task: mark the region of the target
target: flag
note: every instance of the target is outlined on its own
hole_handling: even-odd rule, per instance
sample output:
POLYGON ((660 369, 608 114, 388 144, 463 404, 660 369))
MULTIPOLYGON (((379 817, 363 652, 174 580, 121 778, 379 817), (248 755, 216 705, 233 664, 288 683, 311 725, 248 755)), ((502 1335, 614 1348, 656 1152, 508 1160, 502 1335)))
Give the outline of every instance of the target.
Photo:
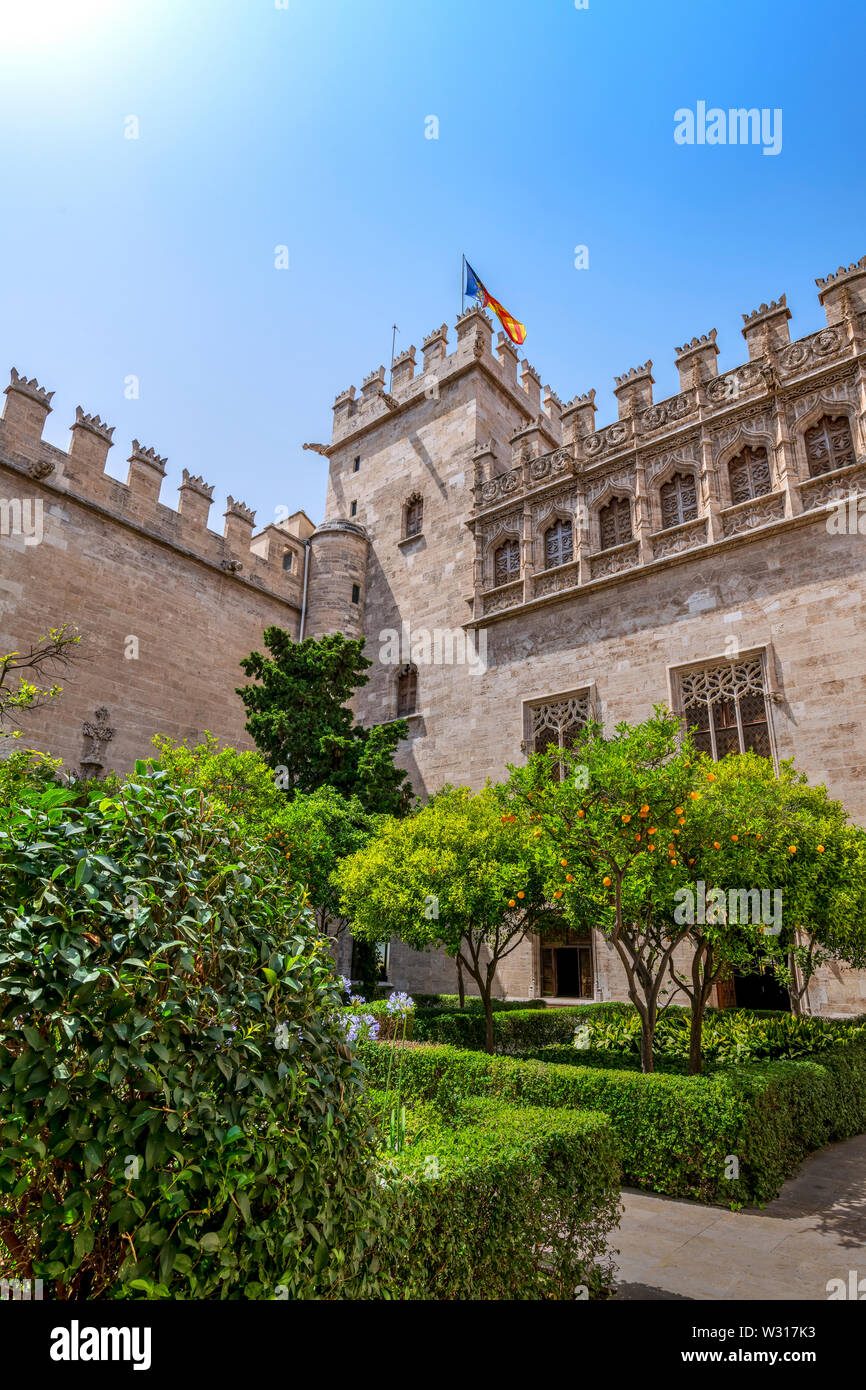
POLYGON ((526 336, 526 327, 510 315, 497 300, 493 298, 467 261, 465 261, 466 277, 465 294, 477 298, 481 308, 491 307, 499 319, 506 334, 512 342, 519 345, 524 343, 526 336))

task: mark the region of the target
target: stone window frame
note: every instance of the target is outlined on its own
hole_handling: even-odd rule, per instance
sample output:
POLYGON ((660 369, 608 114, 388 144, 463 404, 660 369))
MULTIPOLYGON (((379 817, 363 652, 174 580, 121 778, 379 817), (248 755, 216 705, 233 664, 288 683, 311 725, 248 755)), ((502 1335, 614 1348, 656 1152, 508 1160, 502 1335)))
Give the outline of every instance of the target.
MULTIPOLYGON (((697 460, 688 458, 683 460, 671 459, 664 468, 653 477, 649 485, 648 494, 651 528, 651 534, 656 535, 662 534, 664 530, 672 530, 676 528, 664 528, 661 499, 661 489, 676 473, 692 476, 695 484, 698 511, 695 521, 700 520, 705 514, 702 504, 701 479, 701 466, 697 460)), ((695 522, 680 523, 690 525, 695 522)))
MULTIPOLYGON (((762 448, 766 450, 770 471, 771 485, 769 493, 760 495, 767 496, 778 490, 779 486, 773 436, 766 430, 753 431, 742 427, 738 431, 736 437, 716 454, 715 465, 719 485, 720 503, 722 510, 739 504, 734 503, 730 481, 729 466, 747 447, 755 450, 762 448)), ((700 515, 700 491, 698 497, 700 515)))
POLYGON ((519 750, 528 758, 535 751, 534 744, 537 733, 535 712, 541 708, 554 706, 572 701, 586 702, 586 721, 599 719, 599 706, 597 688, 595 681, 590 681, 571 689, 556 693, 544 692, 525 697, 521 704, 521 726, 522 736, 519 750))
POLYGON ((419 490, 415 490, 405 499, 402 505, 401 526, 401 539, 405 541, 415 541, 424 534, 424 496, 419 490), (410 509, 420 505, 420 523, 417 530, 409 532, 409 525, 410 509))
POLYGON ((485 591, 497 587, 495 577, 495 556, 498 549, 507 541, 516 542, 520 556, 520 566, 518 574, 509 583, 516 583, 523 576, 525 559, 522 538, 522 518, 503 525, 485 540, 481 554, 481 564, 482 586, 485 591))
POLYGON ((676 464, 664 475, 655 480, 653 491, 653 509, 657 524, 653 529, 658 532, 672 531, 679 527, 695 523, 702 518, 700 469, 688 464, 676 464), (677 477, 693 480, 696 498, 696 512, 694 517, 678 521, 669 526, 665 525, 661 493, 664 487, 672 482, 677 477))
POLYGON ((855 462, 861 461, 864 453, 864 445, 861 428, 855 403, 848 400, 838 401, 821 396, 814 406, 799 419, 793 432, 793 439, 798 482, 809 482, 812 478, 805 437, 807 432, 825 416, 846 418, 849 426, 855 462))
POLYGON ((778 775, 779 758, 774 716, 774 708, 782 699, 776 677, 777 661, 773 643, 742 649, 735 657, 727 653, 716 654, 688 662, 668 665, 667 672, 670 707, 686 729, 687 721, 681 683, 682 677, 687 674, 725 665, 734 666, 754 660, 760 660, 767 718, 767 725, 771 759, 778 775))
POLYGON ((635 496, 627 489, 620 487, 608 490, 594 502, 592 513, 592 552, 602 554, 621 545, 627 545, 635 540, 635 496), (615 502, 625 502, 629 510, 629 523, 630 535, 623 541, 617 541, 611 546, 604 546, 601 531, 601 512, 615 502))
POLYGON ((537 574, 546 571, 546 534, 558 521, 570 526, 572 531, 572 540, 573 562, 577 557, 578 533, 578 517, 575 511, 565 503, 557 501, 533 522, 531 538, 532 572, 537 574))
POLYGON ((555 508, 544 520, 539 527, 538 541, 541 564, 537 568, 537 572, 544 572, 562 567, 575 561, 577 557, 577 544, 575 518, 573 514, 561 508, 555 508), (571 559, 561 560, 556 564, 547 565, 547 536, 558 524, 563 527, 567 527, 571 535, 571 559))
POLYGON ((420 713, 419 682, 418 668, 416 664, 410 661, 402 664, 397 669, 393 678, 393 696, 392 703, 394 711, 393 719, 408 719, 416 716, 420 713), (400 711, 401 689, 401 681, 414 678, 414 702, 412 708, 404 712, 400 711))

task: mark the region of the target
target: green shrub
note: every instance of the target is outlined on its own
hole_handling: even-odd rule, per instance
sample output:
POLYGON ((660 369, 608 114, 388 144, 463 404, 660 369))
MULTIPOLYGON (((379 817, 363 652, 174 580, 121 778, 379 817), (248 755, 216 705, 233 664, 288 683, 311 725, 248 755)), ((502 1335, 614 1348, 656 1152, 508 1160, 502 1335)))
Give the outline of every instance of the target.
MULTIPOLYGON (((608 1117, 572 1110, 507 1106, 498 1100, 473 1097, 443 1110, 431 1102, 409 1107, 406 1148, 388 1158, 388 1181, 382 1192, 386 1231, 376 1252, 384 1295, 405 1300, 574 1299, 579 1286, 596 1295, 608 1286, 612 1277, 605 1239, 618 1220, 619 1172, 616 1141, 608 1117)), ((377 1096, 380 1112, 388 1114, 391 1096, 377 1096)))
MULTIPOLYGON (((418 1013, 453 1012, 462 1012, 483 1013, 483 1002, 479 996, 467 994, 464 1000, 463 1010, 460 1009, 458 994, 412 994, 418 1013)), ((544 999, 513 1000, 492 999, 492 1009, 496 1012, 533 1009, 545 1009, 547 1005, 544 999)))
POLYGON ((243 840, 230 816, 153 765, 136 764, 136 776, 109 789, 24 783, 0 808, 0 1250, 4 1272, 43 1279, 61 1297, 272 1298, 281 1283, 291 1298, 374 1293, 366 1253, 375 1234, 369 1195, 377 1153, 354 1062, 337 1009, 341 998, 327 944, 282 885, 278 862, 264 845, 243 840))
MULTIPOLYGON (((846 1020, 830 1020, 817 1017, 796 1017, 790 1014, 755 1014, 745 1011, 715 1011, 705 1018, 702 1035, 702 1054, 711 1064, 728 1065, 751 1061, 804 1057, 836 1045, 841 1041, 866 1033, 863 1027, 846 1020)), ((635 1011, 615 1018, 606 1018, 594 1015, 586 1019, 585 1046, 596 1052, 607 1052, 622 1058, 639 1056, 641 1039, 640 1021, 635 1011)), ((661 1057, 688 1059, 690 1042, 690 1012, 686 1010, 663 1014, 657 1026, 655 1045, 661 1057)))
MULTIPOLYGON (((628 1013, 633 1006, 617 1002, 602 1003, 539 1009, 535 1008, 495 1012, 493 1021, 494 1045, 498 1053, 519 1054, 526 1050, 553 1043, 568 1044, 573 1042, 575 1029, 587 1018, 612 1019, 628 1013)), ((484 1047, 485 1033, 483 1015, 476 1012, 435 1012, 431 1014, 418 1011, 413 1035, 415 1039, 475 1049, 484 1047)))
MULTIPOLYGON (((866 1130, 866 1042, 855 1038, 807 1059, 772 1061, 694 1076, 554 1064, 461 1051, 452 1047, 416 1044, 405 1048, 401 1082, 404 1094, 433 1099, 445 1107, 468 1095, 494 1096, 506 1103, 601 1111, 609 1116, 621 1142, 623 1183, 672 1195, 726 1203, 766 1202, 775 1196, 806 1154, 830 1142, 866 1130), (730 1158, 737 1159, 738 1177, 729 1177, 730 1158)), ((390 1045, 372 1044, 360 1049, 369 1080, 376 1085, 386 1074, 390 1045)))

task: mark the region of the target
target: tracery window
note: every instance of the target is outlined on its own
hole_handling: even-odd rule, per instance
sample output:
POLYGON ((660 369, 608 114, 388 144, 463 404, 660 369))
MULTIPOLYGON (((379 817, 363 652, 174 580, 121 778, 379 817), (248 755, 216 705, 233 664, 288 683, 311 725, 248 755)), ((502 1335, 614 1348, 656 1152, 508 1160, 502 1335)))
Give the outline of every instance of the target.
POLYGON ((698 515, 696 480, 693 474, 686 474, 677 472, 660 488, 660 498, 662 517, 662 529, 667 529, 696 519, 698 515))
POLYGON ((501 585, 518 578, 520 573, 520 545, 516 539, 508 539, 494 552, 494 585, 501 585))
POLYGON ((530 751, 539 752, 550 746, 571 748, 591 716, 590 694, 553 702, 540 704, 531 708, 530 751))
POLYGON ((612 498, 610 502, 599 510, 600 538, 602 551, 623 544, 632 539, 631 507, 628 498, 612 498))
POLYGON ((571 562, 573 558, 573 546, 572 527, 570 523, 558 519, 545 533, 544 544, 545 568, 551 568, 571 562))
POLYGON ((397 718, 404 717, 414 713, 417 708, 417 669, 411 665, 405 665, 398 674, 397 683, 397 718))
POLYGON ((826 415, 806 431, 804 437, 810 477, 816 477, 828 472, 853 464, 855 460, 853 443, 849 420, 844 416, 833 417, 826 415))
POLYGON ((751 750, 764 757, 772 757, 767 697, 762 659, 758 656, 737 662, 728 662, 681 674, 680 681, 683 714, 688 727, 692 728, 696 747, 718 760, 729 753, 737 753, 751 750))
POLYGON ((733 506, 748 501, 770 492, 772 488, 769 460, 766 448, 762 447, 754 448, 747 446, 731 460, 728 466, 732 502, 733 506))
POLYGON ((421 534, 423 525, 423 498, 418 494, 414 494, 407 501, 405 508, 405 537, 409 538, 421 534))

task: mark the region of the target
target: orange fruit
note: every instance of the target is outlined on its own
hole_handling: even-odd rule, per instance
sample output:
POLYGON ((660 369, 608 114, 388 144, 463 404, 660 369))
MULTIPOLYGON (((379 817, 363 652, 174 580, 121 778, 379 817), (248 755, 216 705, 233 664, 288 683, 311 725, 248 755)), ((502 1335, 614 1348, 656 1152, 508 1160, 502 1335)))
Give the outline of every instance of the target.
POLYGON ((695 791, 689 792, 690 799, 695 800, 699 799, 699 793, 695 791))
POLYGON ((585 817, 585 812, 583 809, 579 809, 577 813, 578 818, 581 819, 585 817))
POLYGON ((787 848, 791 854, 795 853, 797 848, 795 845, 791 845, 787 848))
POLYGON ((508 902, 508 906, 513 908, 516 904, 516 903, 515 899, 511 898, 508 902))
POLYGON ((688 861, 689 865, 694 864, 694 859, 692 858, 691 857, 688 861))
POLYGON ((638 833, 636 833, 634 837, 634 838, 636 842, 640 842, 642 836, 638 833))
POLYGON ((822 845, 818 845, 817 848, 817 852, 819 853, 823 853, 824 851, 824 846, 822 845))
POLYGON ((679 816, 683 815, 683 807, 679 806, 675 808, 675 814, 679 816))
POLYGON ((679 823, 681 826, 685 824, 685 818, 680 816, 679 823))
POLYGON ((567 865, 567 860, 563 857, 560 861, 561 866, 566 867, 567 865))
POLYGON ((562 897, 562 890, 556 890, 553 895, 554 899, 558 899, 562 897))
POLYGON ((604 886, 610 886, 612 880, 609 876, 605 876, 602 881, 604 886))
POLYGON ((517 896, 518 899, 522 899, 526 896, 525 895, 524 891, 518 891, 517 896))
POLYGON ((708 773, 706 779, 707 781, 711 783, 715 781, 715 774, 711 773, 708 773))
POLYGON ((717 850, 721 848, 720 842, 716 841, 713 842, 713 847, 717 850))
POLYGON ((573 882, 573 877, 570 873, 566 875, 566 881, 569 882, 573 882))
POLYGON ((656 834, 657 829, 656 827, 652 827, 648 829, 647 834, 651 836, 652 835, 656 834))
POLYGON ((630 814, 623 814, 622 819, 623 823, 629 823, 632 818, 630 814))
POLYGON ((730 839, 734 842, 738 842, 739 838, 740 837, 736 834, 732 834, 730 839))

